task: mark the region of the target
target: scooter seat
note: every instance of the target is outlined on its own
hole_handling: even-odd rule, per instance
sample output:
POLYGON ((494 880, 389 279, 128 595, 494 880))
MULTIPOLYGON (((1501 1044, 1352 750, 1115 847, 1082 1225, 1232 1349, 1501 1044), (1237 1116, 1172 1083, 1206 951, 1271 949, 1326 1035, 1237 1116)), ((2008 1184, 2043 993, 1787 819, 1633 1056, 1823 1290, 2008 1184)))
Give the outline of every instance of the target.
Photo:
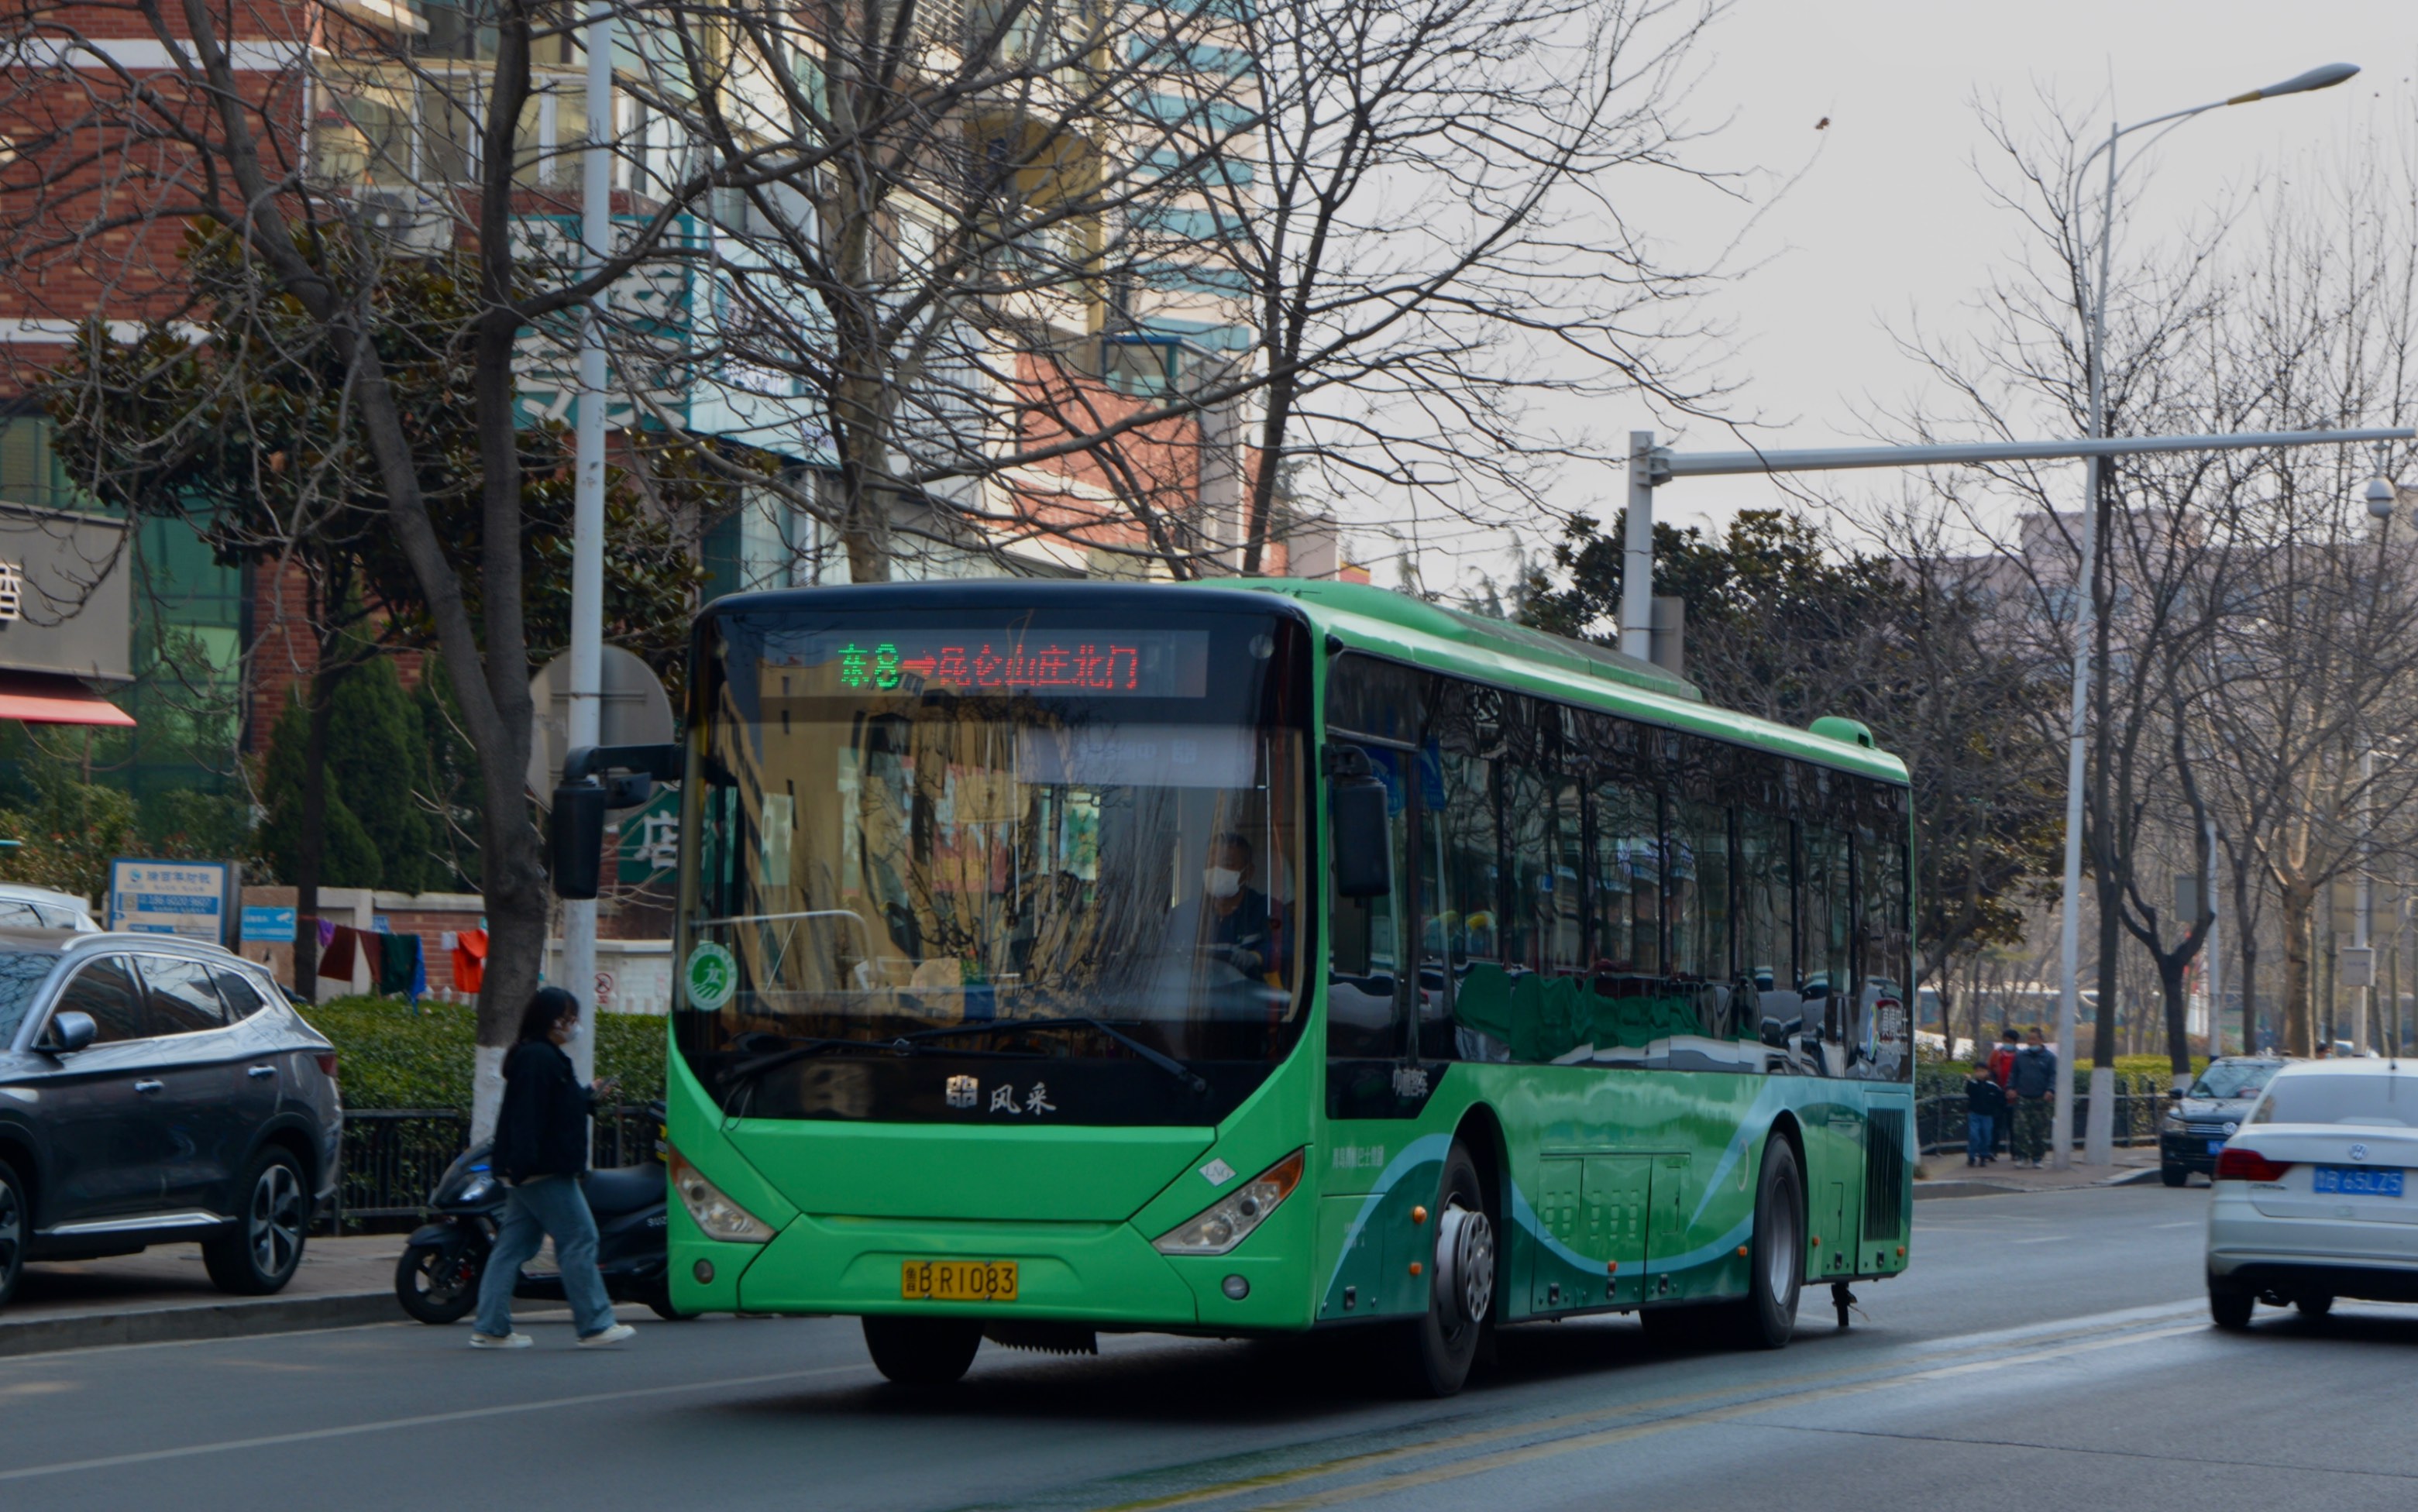
POLYGON ((634 1167, 593 1169, 586 1176, 585 1191, 591 1211, 599 1217, 615 1216, 666 1203, 668 1192, 666 1167, 652 1162, 634 1167))

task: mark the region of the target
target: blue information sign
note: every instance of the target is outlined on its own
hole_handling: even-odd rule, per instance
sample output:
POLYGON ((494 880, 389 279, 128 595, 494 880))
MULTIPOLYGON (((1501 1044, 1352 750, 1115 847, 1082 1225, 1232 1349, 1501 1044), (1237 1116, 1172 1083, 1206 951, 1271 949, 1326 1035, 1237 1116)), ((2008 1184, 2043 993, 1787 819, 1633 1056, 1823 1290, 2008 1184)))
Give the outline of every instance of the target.
POLYGON ((113 930, 180 935, 223 944, 228 943, 237 873, 232 863, 118 859, 112 862, 106 909, 108 927, 113 930))
POLYGON ((240 914, 241 939, 247 942, 292 943, 297 911, 292 908, 245 906, 240 914))

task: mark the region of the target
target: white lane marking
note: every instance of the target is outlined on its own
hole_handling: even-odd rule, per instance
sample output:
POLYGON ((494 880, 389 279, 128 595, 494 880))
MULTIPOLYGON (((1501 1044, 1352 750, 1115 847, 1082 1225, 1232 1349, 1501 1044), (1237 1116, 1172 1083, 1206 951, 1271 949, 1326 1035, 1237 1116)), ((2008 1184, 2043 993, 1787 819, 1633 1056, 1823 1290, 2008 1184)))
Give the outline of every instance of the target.
POLYGON ((2009 1243, 2020 1245, 2032 1245, 2069 1242, 2072 1236, 2059 1234, 2012 1240, 2009 1243))
POLYGON ((2190 1221, 2168 1223, 2151 1226, 2154 1229, 2197 1229, 2203 1227, 2203 1223, 2198 1219, 2190 1221))
POLYGON ((0 1482, 115 1468, 120 1466, 312 1442, 472 1420, 687 1393, 767 1384, 837 1374, 871 1371, 867 1364, 839 1366, 503 1404, 153 1450, 0 1471, 0 1482))

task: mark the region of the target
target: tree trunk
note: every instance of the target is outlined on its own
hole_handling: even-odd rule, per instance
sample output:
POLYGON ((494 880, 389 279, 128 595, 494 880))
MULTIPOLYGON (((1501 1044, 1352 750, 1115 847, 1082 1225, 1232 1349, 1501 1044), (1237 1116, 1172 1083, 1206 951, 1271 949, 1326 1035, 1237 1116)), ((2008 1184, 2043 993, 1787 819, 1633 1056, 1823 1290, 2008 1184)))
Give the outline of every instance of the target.
POLYGON ((1290 412, 1299 384, 1290 374, 1281 374, 1269 384, 1265 397, 1266 405, 1258 466, 1252 480, 1240 569, 1243 576, 1256 576, 1263 571, 1263 552, 1273 509, 1273 501, 1290 412))
POLYGON ((2286 1054, 2303 1058, 2314 1054, 2316 1040, 2310 951, 2314 890, 2297 882, 2278 889, 2285 953, 2285 976, 2283 987, 2283 1047, 2286 1054))
POLYGON ((2184 979, 2189 958, 2181 951, 2160 956, 2158 963, 2163 995, 2171 1074, 2176 1092, 2189 1087, 2191 1076, 2191 1047, 2187 1033, 2187 996, 2184 979))
POLYGON ((320 873, 323 863, 326 803, 326 755, 333 693, 344 668, 329 662, 328 638, 323 637, 318 663, 309 684, 300 824, 296 859, 296 914, 293 970, 294 990, 306 1001, 316 1001, 320 873))

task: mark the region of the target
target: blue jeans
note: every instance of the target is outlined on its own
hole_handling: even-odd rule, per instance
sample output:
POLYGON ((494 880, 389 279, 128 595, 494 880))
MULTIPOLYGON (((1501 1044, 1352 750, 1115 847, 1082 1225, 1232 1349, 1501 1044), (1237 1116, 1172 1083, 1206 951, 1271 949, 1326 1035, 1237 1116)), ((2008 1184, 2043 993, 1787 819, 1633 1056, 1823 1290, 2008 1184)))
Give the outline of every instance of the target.
POLYGON ((493 1337, 512 1333, 512 1294, 522 1266, 537 1254, 544 1236, 553 1237, 565 1291, 580 1336, 589 1336, 611 1326, 616 1320, 597 1264, 598 1230, 578 1180, 556 1175, 508 1188, 505 1212, 481 1283, 476 1328, 493 1337))
POLYGON ((1991 1114, 1968 1111, 1967 1154, 1969 1160, 1978 1162, 1989 1158, 1992 1154, 1995 1142, 1997 1120, 1991 1114))

